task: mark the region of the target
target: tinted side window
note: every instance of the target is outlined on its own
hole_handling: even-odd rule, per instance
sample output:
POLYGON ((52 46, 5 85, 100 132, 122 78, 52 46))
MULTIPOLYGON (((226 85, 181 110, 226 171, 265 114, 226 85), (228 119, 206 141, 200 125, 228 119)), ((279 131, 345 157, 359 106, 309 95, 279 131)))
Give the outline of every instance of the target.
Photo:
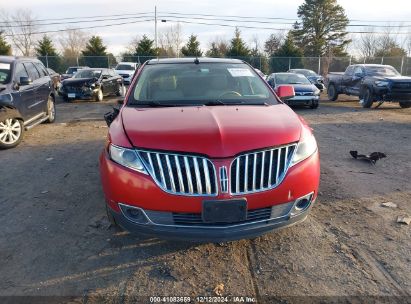
POLYGON ((33 81, 40 78, 40 75, 38 71, 34 65, 34 64, 30 62, 25 62, 24 65, 29 75, 29 76, 32 80, 33 81))
POLYGON ((40 77, 43 77, 48 76, 48 73, 45 68, 41 63, 35 63, 35 65, 38 71, 39 71, 40 77))
POLYGON ((357 74, 363 74, 363 71, 361 67, 360 66, 356 66, 358 67, 355 67, 354 71, 354 75, 357 74))
POLYGON ((352 76, 353 75, 354 67, 355 66, 351 66, 347 67, 345 74, 349 76, 352 76))
POLYGON ((24 64, 18 63, 15 68, 15 72, 14 79, 17 83, 18 82, 20 81, 20 77, 29 77, 27 72, 23 65, 24 64))

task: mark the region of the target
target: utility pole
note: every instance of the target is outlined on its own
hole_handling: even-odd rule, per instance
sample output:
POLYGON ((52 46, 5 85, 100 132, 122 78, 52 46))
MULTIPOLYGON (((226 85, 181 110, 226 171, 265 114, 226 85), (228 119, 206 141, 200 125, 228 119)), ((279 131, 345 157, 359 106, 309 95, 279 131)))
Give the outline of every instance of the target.
POLYGON ((155 47, 157 50, 158 45, 157 47, 157 9, 155 5, 155 47))

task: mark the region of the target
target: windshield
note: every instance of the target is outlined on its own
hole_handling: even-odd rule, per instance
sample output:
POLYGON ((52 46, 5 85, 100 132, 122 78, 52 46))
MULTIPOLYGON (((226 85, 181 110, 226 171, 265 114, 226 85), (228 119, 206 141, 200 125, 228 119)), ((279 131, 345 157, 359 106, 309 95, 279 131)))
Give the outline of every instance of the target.
POLYGON ((287 73, 283 73, 285 74, 276 74, 275 77, 275 81, 276 85, 289 84, 311 84, 309 80, 303 75, 299 74, 287 73))
POLYGON ((274 96, 270 90, 252 68, 245 64, 215 63, 202 63, 198 64, 190 63, 183 63, 179 64, 158 64, 145 66, 130 97, 129 104, 138 105, 156 101, 156 105, 204 105, 245 104, 276 104, 277 102, 274 96))
POLYGON ((101 70, 80 70, 75 74, 73 78, 99 78, 102 72, 101 70))
POLYGON ((136 68, 132 65, 126 64, 119 64, 118 66, 117 64, 116 70, 123 70, 134 71, 135 69, 136 68))
POLYGON ((366 72, 367 75, 372 76, 400 76, 400 73, 394 68, 390 66, 374 66, 370 67, 367 67, 365 68, 366 72))
POLYGON ((71 67, 67 69, 66 74, 73 74, 79 70, 79 68, 75 67, 71 67))
POLYGON ((11 65, 8 63, 0 63, 0 84, 5 84, 9 82, 10 81, 11 73, 11 65))

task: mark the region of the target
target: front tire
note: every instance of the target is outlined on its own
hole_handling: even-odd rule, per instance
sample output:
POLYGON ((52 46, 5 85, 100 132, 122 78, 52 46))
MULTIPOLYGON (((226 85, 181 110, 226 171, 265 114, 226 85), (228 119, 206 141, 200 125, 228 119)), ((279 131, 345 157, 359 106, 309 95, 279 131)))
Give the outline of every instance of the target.
POLYGON ((56 115, 55 101, 54 97, 50 95, 48 99, 47 112, 48 117, 49 117, 47 121, 45 122, 49 123, 53 123, 55 121, 56 115))
POLYGON ((411 106, 411 102, 399 102, 400 107, 403 108, 410 108, 411 106))
POLYGON ((327 91, 328 97, 330 101, 336 101, 338 99, 338 95, 339 95, 337 92, 336 88, 334 84, 330 84, 327 91))
POLYGON ((23 137, 24 129, 22 121, 18 119, 14 118, 8 118, 3 121, 0 122, 0 149, 7 149, 12 148, 18 145, 21 141, 23 137))
POLYGON ((374 101, 374 97, 370 89, 371 88, 365 88, 363 91, 361 102, 360 102, 363 108, 370 108, 372 105, 374 101))
POLYGON ((311 102, 310 108, 313 109, 317 109, 319 105, 319 101, 317 100, 315 100, 311 102))

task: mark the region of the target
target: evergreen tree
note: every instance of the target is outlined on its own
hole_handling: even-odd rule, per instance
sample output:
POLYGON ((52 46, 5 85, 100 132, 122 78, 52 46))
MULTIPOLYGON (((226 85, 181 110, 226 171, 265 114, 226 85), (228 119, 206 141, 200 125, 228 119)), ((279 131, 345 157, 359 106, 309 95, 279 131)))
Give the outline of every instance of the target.
POLYGON ((36 55, 39 56, 58 56, 57 52, 55 48, 51 39, 46 35, 44 35, 42 39, 38 41, 37 46, 36 48, 35 46, 36 55))
POLYGON ((341 5, 337 4, 337 0, 306 0, 303 4, 299 6, 297 13, 301 21, 295 23, 293 33, 295 40, 300 48, 304 50, 304 56, 323 56, 329 53, 332 47, 334 55, 344 55, 346 46, 352 41, 346 38, 347 35, 346 28, 349 22, 344 9, 341 5))
POLYGON ((250 51, 241 37, 241 33, 239 29, 237 28, 236 28, 234 37, 231 41, 231 44, 226 55, 229 57, 246 57, 250 56, 250 51))
POLYGON ((199 47, 200 45, 199 41, 197 40, 197 36, 196 36, 192 34, 189 38, 189 39, 186 45, 182 47, 181 52, 184 56, 189 57, 200 57, 202 56, 202 52, 199 47))
POLYGON ((108 67, 108 60, 106 51, 107 47, 103 43, 102 37, 97 36, 92 36, 87 43, 85 48, 82 52, 83 57, 80 65, 84 65, 92 67, 108 67))
POLYGON ((228 46, 226 42, 222 41, 216 41, 211 43, 210 49, 206 52, 206 56, 216 58, 226 57, 224 56, 226 55, 228 50, 228 46))
POLYGON ((143 35, 143 38, 140 40, 136 49, 136 53, 133 55, 138 56, 156 56, 156 51, 154 47, 153 48, 154 41, 149 39, 146 35, 143 35))
POLYGON ((11 47, 6 41, 3 36, 3 32, 1 30, 0 32, 0 55, 11 55, 11 47))
POLYGON ((60 57, 56 49, 53 44, 53 41, 46 35, 44 35, 41 40, 38 41, 36 46, 35 49, 36 54, 46 67, 48 67, 56 71, 60 71, 62 70, 60 57))
POLYGON ((292 32, 289 32, 284 42, 280 47, 273 55, 270 61, 271 70, 274 72, 283 72, 288 70, 290 61, 289 57, 296 57, 292 61, 294 67, 302 67, 302 60, 303 54, 301 50, 295 45, 293 38, 292 32))

